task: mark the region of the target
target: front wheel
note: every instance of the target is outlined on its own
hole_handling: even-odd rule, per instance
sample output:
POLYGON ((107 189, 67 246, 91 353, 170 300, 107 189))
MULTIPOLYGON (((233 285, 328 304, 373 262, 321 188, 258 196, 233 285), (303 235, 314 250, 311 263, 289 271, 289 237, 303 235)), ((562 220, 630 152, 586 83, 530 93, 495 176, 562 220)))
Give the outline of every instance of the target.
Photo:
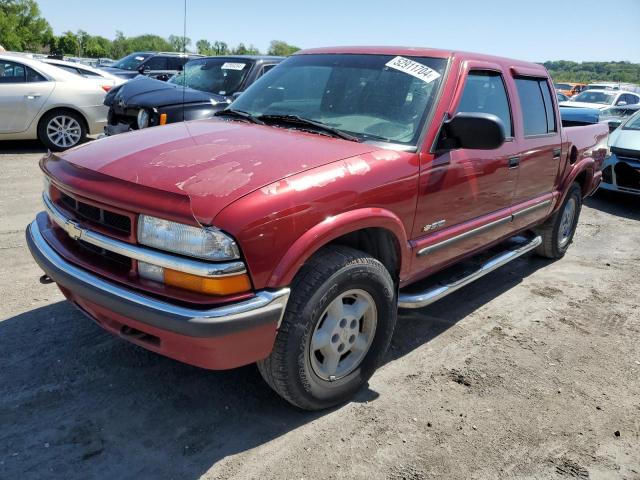
POLYGON ((390 342, 397 315, 397 300, 393 281, 388 271, 377 259, 357 250, 340 245, 323 249, 305 264, 292 284, 292 293, 275 341, 274 349, 268 358, 257 363, 264 379, 278 394, 297 407, 308 410, 327 408, 347 400, 366 383, 382 360, 390 342))
POLYGON ((555 214, 539 227, 533 230, 542 237, 542 244, 536 249, 536 253, 547 258, 558 259, 563 257, 572 241, 576 230, 582 205, 582 191, 580 186, 575 182, 570 188, 562 205, 555 214))
POLYGON ((50 151, 62 151, 75 146, 86 139, 87 132, 83 120, 80 115, 74 112, 66 110, 54 110, 45 114, 40 121, 38 127, 38 138, 50 151))

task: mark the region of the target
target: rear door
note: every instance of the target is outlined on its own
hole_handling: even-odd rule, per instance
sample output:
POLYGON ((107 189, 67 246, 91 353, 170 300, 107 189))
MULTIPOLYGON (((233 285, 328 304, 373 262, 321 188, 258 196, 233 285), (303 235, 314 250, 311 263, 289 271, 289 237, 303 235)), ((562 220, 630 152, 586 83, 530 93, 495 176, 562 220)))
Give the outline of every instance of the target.
POLYGON ((556 185, 562 156, 560 131, 556 114, 555 101, 548 79, 534 76, 516 75, 514 79, 519 103, 521 117, 516 134, 521 152, 517 159, 518 180, 513 203, 514 227, 519 228, 545 217, 551 206, 551 200, 556 185))
POLYGON ((461 112, 476 112, 493 114, 502 120, 507 139, 499 149, 491 150, 456 149, 437 156, 421 171, 418 202, 413 236, 418 253, 414 271, 420 272, 486 245, 496 239, 509 234, 511 230, 511 204, 517 181, 518 172, 510 167, 510 159, 519 155, 518 146, 514 141, 511 103, 505 81, 505 74, 500 65, 486 62, 467 62, 468 74, 460 76, 463 82, 462 93, 454 96, 451 115, 461 112))
POLYGON ((0 133, 19 133, 27 130, 48 99, 55 86, 55 82, 49 80, 31 68, 17 61, 0 60, 0 133))

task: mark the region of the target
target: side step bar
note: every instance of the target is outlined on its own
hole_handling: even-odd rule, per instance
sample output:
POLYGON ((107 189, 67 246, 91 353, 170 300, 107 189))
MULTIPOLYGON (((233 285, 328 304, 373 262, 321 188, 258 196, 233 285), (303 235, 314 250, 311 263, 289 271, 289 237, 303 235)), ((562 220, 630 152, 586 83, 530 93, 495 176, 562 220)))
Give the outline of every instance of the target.
POLYGON ((398 304, 399 308, 411 309, 420 308, 431 304, 471 283, 476 280, 510 262, 536 248, 543 242, 540 236, 536 236, 524 244, 514 249, 510 249, 488 260, 472 273, 451 283, 436 285, 422 292, 410 293, 404 293, 400 292, 398 304))

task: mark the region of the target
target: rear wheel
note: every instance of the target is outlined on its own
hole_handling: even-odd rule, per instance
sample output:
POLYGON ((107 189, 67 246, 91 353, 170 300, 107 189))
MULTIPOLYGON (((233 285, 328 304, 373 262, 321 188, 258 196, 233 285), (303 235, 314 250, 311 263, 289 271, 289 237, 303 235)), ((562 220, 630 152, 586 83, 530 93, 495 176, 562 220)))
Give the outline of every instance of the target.
POLYGON ((52 151, 61 151, 75 146, 85 140, 87 133, 84 121, 79 114, 68 110, 54 110, 45 114, 40 121, 38 128, 38 138, 46 147, 52 151))
POLYGON ((562 205, 554 215, 543 224, 535 229, 535 232, 542 237, 542 244, 536 249, 536 253, 547 258, 558 259, 563 257, 572 241, 574 236, 582 206, 582 191, 580 186, 575 182, 570 188, 562 205))
POLYGON ((325 248, 306 263, 294 280, 290 299, 271 355, 257 365, 264 379, 278 394, 297 407, 309 410, 327 408, 347 400, 366 383, 382 360, 390 342, 397 315, 397 302, 394 283, 385 267, 373 257, 352 248, 337 246, 325 248))

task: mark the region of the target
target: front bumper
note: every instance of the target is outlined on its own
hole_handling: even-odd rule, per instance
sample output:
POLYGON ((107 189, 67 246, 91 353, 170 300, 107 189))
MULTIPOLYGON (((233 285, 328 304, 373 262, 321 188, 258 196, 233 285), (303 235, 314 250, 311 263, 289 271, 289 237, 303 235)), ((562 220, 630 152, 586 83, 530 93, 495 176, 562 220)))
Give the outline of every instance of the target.
POLYGON ((27 227, 26 235, 27 243, 33 257, 46 274, 59 286, 66 297, 104 328, 136 344, 183 362, 209 369, 226 369, 248 364, 267 357, 272 349, 278 325, 284 312, 289 295, 288 288, 275 291, 259 291, 253 298, 232 304, 205 310, 191 308, 166 302, 119 286, 72 264, 60 256, 45 240, 36 220, 27 227))
POLYGON ((631 194, 636 195, 640 195, 640 159, 626 158, 624 157, 620 158, 615 154, 612 155, 606 159, 603 166, 604 178, 600 186, 601 189, 631 194))

